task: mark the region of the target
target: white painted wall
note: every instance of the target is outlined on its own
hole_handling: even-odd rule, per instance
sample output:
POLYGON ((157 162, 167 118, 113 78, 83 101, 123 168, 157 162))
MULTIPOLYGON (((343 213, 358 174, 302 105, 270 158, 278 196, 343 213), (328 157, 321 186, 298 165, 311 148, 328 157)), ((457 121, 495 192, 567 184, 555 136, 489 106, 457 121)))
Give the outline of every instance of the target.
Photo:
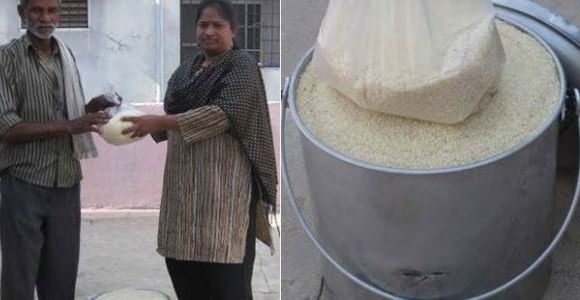
POLYGON ((281 75, 280 68, 262 68, 262 74, 264 82, 266 87, 267 97, 269 102, 279 102, 281 97, 281 75))
MULTIPOLYGON (((74 52, 81 75, 87 98, 103 93, 111 82, 122 97, 133 103, 154 103, 163 100, 164 86, 180 63, 180 0, 142 0, 138 1, 130 0, 89 0, 89 29, 67 29, 57 30, 56 36, 64 40, 74 52), (157 30, 159 19, 157 13, 157 4, 162 6, 162 31, 157 30), (162 51, 158 51, 159 45, 163 46, 162 51), (163 89, 158 95, 158 88, 163 89), (163 68, 160 73, 157 68, 163 68)), ((17 0, 0 0, 0 44, 6 43, 12 39, 19 37, 25 32, 19 28, 20 22, 17 12, 17 0)), ((264 68, 263 72, 269 101, 280 101, 280 68, 264 68)))

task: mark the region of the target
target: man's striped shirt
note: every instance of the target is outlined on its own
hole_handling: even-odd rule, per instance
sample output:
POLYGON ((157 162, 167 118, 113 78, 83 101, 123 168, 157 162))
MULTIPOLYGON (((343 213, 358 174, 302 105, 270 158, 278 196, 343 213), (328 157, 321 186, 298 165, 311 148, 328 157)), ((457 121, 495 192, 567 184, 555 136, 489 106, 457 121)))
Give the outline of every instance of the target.
MULTIPOLYGON (((0 47, 0 136, 12 127, 20 122, 41 123, 47 123, 66 119, 66 111, 62 62, 56 42, 53 38, 53 54, 47 58, 40 58, 27 34, 0 47)), ((63 136, 18 143, 8 144, 0 141, 0 171, 27 182, 48 187, 71 187, 82 178, 80 163, 74 156, 71 136, 63 136)))

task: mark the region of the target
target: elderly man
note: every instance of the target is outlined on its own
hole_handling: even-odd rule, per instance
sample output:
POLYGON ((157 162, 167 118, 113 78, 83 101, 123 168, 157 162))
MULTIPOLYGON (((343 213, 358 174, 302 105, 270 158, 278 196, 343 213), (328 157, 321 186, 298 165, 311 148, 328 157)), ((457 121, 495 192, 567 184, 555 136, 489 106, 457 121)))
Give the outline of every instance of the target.
POLYGON ((74 299, 75 286, 78 267, 80 234, 80 197, 79 182, 82 178, 79 159, 96 157, 96 150, 90 132, 98 130, 97 126, 106 123, 109 118, 101 110, 112 105, 101 96, 90 101, 86 106, 78 72, 71 52, 60 40, 52 36, 60 18, 58 0, 21 0, 17 10, 21 18, 27 21, 27 32, 20 38, 0 47, 0 173, 1 177, 0 238, 2 255, 1 300, 33 300, 35 286, 40 300, 53 299, 63 300, 74 299))

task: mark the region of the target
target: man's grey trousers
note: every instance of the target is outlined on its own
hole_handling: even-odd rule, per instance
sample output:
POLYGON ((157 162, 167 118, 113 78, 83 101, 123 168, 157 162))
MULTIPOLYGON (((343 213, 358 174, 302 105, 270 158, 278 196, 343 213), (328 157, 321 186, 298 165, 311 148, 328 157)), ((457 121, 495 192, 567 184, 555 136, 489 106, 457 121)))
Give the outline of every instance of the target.
POLYGON ((39 300, 73 300, 74 296, 79 257, 80 229, 80 191, 79 184, 69 188, 44 187, 28 183, 9 176, 2 176, 0 183, 0 242, 2 258, 1 283, 1 300, 34 300, 34 290, 36 285, 39 300))

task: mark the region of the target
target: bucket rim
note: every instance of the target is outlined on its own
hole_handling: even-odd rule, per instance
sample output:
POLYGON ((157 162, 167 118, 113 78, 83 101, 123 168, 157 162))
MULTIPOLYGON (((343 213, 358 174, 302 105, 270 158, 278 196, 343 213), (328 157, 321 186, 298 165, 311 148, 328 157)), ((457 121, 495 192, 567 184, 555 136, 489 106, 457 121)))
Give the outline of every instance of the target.
POLYGON ((526 26, 500 16, 496 15, 496 18, 510 25, 531 36, 543 46, 545 50, 549 53, 556 67, 560 83, 560 89, 559 100, 554 107, 551 115, 546 119, 545 123, 540 126, 526 139, 502 152, 477 161, 461 165, 448 167, 427 169, 423 168, 412 169, 391 167, 364 161, 339 152, 316 137, 304 123, 297 112, 296 97, 296 90, 298 86, 299 78, 312 58, 314 47, 311 47, 301 59, 292 73, 290 80, 288 94, 288 103, 293 120, 303 135, 312 143, 317 147, 328 154, 346 163, 357 167, 381 172, 404 175, 432 175, 453 173, 471 170, 488 165, 507 158, 520 151, 536 140, 548 130, 558 119, 565 104, 566 91, 567 85, 567 78, 560 60, 551 46, 538 35, 526 26))

